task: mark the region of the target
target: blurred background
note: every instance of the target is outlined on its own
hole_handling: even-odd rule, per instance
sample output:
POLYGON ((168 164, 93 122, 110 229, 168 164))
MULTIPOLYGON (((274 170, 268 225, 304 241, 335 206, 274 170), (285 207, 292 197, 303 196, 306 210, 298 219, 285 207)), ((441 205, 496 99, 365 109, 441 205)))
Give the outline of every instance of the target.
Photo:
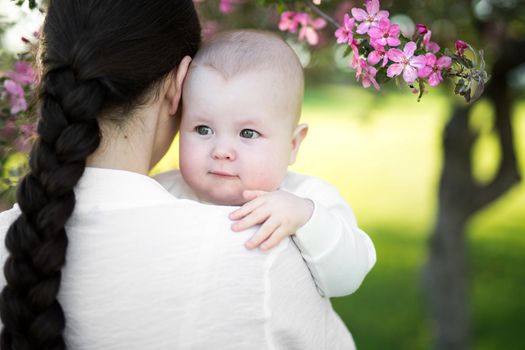
MULTIPOLYGON (((301 149, 298 160, 291 170, 322 178, 336 186, 355 211, 360 226, 370 235, 376 246, 378 261, 360 289, 353 295, 332 300, 335 309, 347 325, 360 349, 525 349, 525 186, 521 178, 525 172, 525 2, 518 0, 434 1, 381 1, 381 8, 389 11, 393 20, 407 33, 413 32, 416 23, 425 23, 432 31, 432 40, 453 50, 455 39, 460 39, 483 51, 491 79, 481 99, 469 105, 453 94, 453 84, 445 83, 425 94, 420 102, 406 85, 384 84, 379 92, 361 87, 340 48, 334 45, 333 26, 319 31, 319 43, 312 46, 298 40, 296 35, 280 33, 295 49, 304 64, 307 82, 302 120, 311 126, 301 149)), ((204 38, 220 30, 236 28, 261 28, 277 31, 279 16, 274 6, 262 6, 280 1, 229 1, 230 8, 220 8, 224 1, 195 1, 201 15, 204 38)), ((1 70, 10 69, 18 52, 28 49, 19 37, 30 37, 42 19, 38 9, 30 10, 27 3, 18 8, 13 1, 0 0, 1 70)), ((353 7, 363 7, 362 1, 322 1, 320 8, 338 20, 353 7)), ((178 167, 178 150, 176 139, 168 154, 151 172, 156 173, 178 167)), ((11 162, 23 163, 25 157, 17 155, 11 162)), ((9 168, 3 160, 3 176, 8 177, 9 168)), ((2 203, 6 208, 13 197, 5 196, 2 203)))

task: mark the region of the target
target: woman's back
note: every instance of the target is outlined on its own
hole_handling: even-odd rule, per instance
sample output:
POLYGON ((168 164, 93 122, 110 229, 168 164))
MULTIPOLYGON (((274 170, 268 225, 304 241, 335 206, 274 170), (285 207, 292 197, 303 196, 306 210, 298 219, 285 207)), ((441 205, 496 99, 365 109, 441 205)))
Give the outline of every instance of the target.
MULTIPOLYGON (((326 299, 319 296, 308 270, 295 246, 288 240, 270 252, 248 251, 242 244, 253 232, 232 233, 227 215, 232 208, 205 205, 190 201, 175 199, 153 180, 145 176, 125 171, 88 168, 75 190, 77 197, 75 211, 67 226, 69 243, 58 297, 66 317, 65 341, 69 349, 209 349, 281 349, 352 349, 352 339, 326 299)), ((3 239, 10 222, 17 217, 18 208, 0 214, 0 234, 3 239)), ((1 259, 5 261, 6 251, 3 247, 1 259)), ((0 284, 2 288, 6 281, 2 278, 0 284)))
POLYGON ((20 182, 17 194, 18 207, 0 214, 0 238, 6 243, 0 247, 0 260, 4 267, 0 282, 1 349, 95 349, 323 349, 352 348, 352 340, 339 318, 332 311, 329 302, 318 295, 312 279, 297 250, 288 240, 269 253, 247 251, 242 244, 254 230, 236 234, 230 230, 231 223, 227 218, 231 208, 207 206, 171 197, 158 183, 144 175, 165 153, 178 130, 182 87, 190 62, 200 44, 200 26, 192 0, 145 0, 139 1, 51 0, 47 9, 39 54, 38 135, 30 155, 29 172, 20 182))

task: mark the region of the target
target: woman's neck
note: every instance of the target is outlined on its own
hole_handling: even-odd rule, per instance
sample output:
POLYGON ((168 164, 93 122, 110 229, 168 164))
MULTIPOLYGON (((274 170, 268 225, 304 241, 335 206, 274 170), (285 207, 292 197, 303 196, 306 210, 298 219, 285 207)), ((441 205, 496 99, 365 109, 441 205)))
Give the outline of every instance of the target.
POLYGON ((146 175, 149 171, 149 158, 143 148, 138 148, 136 143, 132 142, 132 136, 123 133, 112 137, 111 138, 111 142, 104 142, 104 139, 108 140, 108 137, 104 138, 99 147, 87 160, 86 166, 92 167, 125 170, 146 175))
MULTIPOLYGON (((99 118, 102 137, 101 143, 97 150, 87 159, 87 166, 93 167, 125 170, 147 175, 152 167, 164 156, 178 131, 180 119, 180 108, 177 114, 181 87, 176 85, 175 79, 171 79, 168 84, 164 84, 157 98, 152 99, 146 104, 138 108, 133 114, 127 118, 128 122, 123 125, 110 121, 113 118, 99 118)), ((189 63, 189 58, 185 64, 186 70, 189 63)), ((182 79, 186 71, 185 69, 181 74, 182 79)))
POLYGON ((95 152, 88 157, 86 165, 90 167, 105 168, 125 170, 142 174, 147 175, 151 167, 154 142, 156 135, 158 117, 156 117, 156 109, 147 108, 140 111, 140 115, 133 116, 131 121, 122 126, 110 121, 105 121, 99 122, 101 130, 102 138, 101 143, 95 152))

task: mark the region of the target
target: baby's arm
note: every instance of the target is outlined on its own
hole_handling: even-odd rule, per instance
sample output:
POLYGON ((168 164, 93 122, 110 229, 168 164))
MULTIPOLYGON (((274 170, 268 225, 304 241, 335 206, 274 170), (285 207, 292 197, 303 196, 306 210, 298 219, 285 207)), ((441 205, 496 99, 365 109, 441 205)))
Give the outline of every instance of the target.
MULTIPOLYGON (((286 234, 296 233, 292 238, 300 250, 313 276, 321 295, 329 297, 343 296, 353 293, 361 284, 364 278, 375 263, 376 258, 375 249, 371 240, 358 226, 352 210, 345 202, 334 187, 318 179, 292 174, 293 181, 288 181, 288 190, 295 192, 297 199, 306 200, 314 204, 311 216, 306 222, 290 233, 290 228, 286 234)), ((277 211, 278 217, 289 216, 289 220, 296 223, 297 217, 305 217, 297 214, 301 201, 291 202, 296 204, 292 206, 273 206, 282 210, 277 211), (282 209, 286 207, 291 208, 286 214, 282 209)), ((269 239, 272 246, 286 236, 282 231, 277 231, 274 239, 272 234, 269 239)), ((260 243, 261 238, 269 233, 265 229, 262 234, 256 233, 254 243, 260 243)), ((255 215, 241 226, 244 230, 246 223, 250 223, 264 217, 255 215)), ((243 215, 254 211, 244 210, 243 215)), ((271 192, 278 193, 283 191, 271 192)))
POLYGON ((374 246, 368 235, 358 227, 356 219, 352 210, 334 187, 325 182, 315 178, 307 178, 295 193, 301 196, 309 198, 315 203, 315 209, 311 219, 293 236, 294 241, 299 248, 312 273, 321 293, 328 297, 344 296, 355 292, 376 262, 376 254, 374 246))

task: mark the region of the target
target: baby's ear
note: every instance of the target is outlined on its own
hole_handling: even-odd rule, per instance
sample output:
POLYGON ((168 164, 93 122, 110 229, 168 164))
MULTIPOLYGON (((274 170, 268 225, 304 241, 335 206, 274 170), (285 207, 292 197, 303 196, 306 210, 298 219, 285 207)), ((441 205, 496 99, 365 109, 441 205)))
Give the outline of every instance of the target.
POLYGON ((174 115, 178 112, 180 105, 181 98, 184 80, 187 74, 189 67, 191 63, 191 59, 189 56, 185 56, 181 61, 179 65, 174 72, 170 75, 168 82, 168 87, 167 91, 166 96, 169 102, 169 114, 174 115))
POLYGON ((292 136, 292 147, 290 156, 289 165, 291 165, 295 163, 300 146, 302 142, 306 136, 308 131, 308 125, 303 123, 296 126, 292 136))

